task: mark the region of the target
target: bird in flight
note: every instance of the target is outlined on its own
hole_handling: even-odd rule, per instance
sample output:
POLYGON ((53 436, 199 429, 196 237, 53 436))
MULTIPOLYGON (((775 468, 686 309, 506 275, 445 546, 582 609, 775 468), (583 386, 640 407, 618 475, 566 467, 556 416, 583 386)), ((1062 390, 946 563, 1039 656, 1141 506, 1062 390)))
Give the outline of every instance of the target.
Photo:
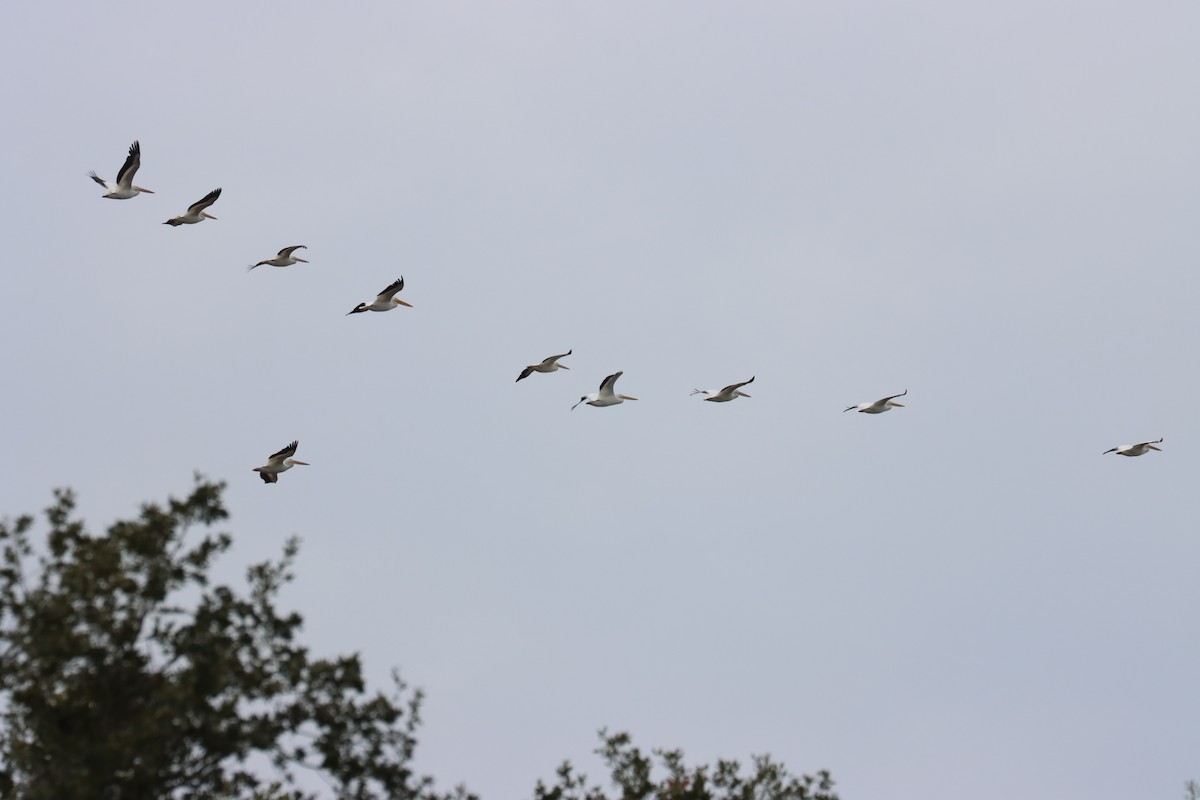
POLYGON ((570 369, 566 365, 557 363, 559 359, 571 355, 573 351, 569 349, 568 353, 549 356, 537 364, 526 366, 516 380, 518 382, 528 377, 534 372, 545 373, 549 373, 561 369, 570 369))
POLYGON ((133 185, 132 182, 141 162, 140 143, 135 140, 129 148, 128 155, 117 176, 116 183, 111 183, 99 177, 94 171, 89 173, 90 177, 107 190, 103 197, 111 199, 129 199, 140 193, 154 193, 153 191, 133 185))
POLYGON ((289 445, 270 456, 267 464, 253 469, 253 471, 258 472, 264 483, 272 484, 277 482, 279 473, 285 472, 296 465, 309 465, 308 463, 291 458, 295 453, 298 447, 298 441, 293 441, 289 445))
POLYGON ((218 219, 207 213, 206 209, 216 202, 222 192, 222 188, 217 188, 206 195, 200 200, 192 204, 184 214, 171 218, 163 223, 176 227, 185 224, 195 224, 207 219, 218 219))

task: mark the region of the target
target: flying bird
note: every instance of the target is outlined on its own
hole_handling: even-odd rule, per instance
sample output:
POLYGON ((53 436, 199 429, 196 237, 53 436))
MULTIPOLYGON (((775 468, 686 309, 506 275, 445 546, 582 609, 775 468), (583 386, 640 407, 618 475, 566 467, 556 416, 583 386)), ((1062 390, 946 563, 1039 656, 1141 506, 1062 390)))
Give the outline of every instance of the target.
POLYGON ((570 369, 565 365, 556 363, 561 358, 571 355, 574 350, 569 350, 566 354, 553 355, 544 359, 540 363, 525 367, 516 380, 518 382, 528 377, 534 372, 545 373, 549 373, 561 369, 570 369))
POLYGON ((171 218, 164 223, 176 227, 183 224, 196 224, 206 219, 218 219, 204 211, 215 202, 221 194, 222 188, 217 188, 206 195, 200 200, 189 206, 185 214, 171 218))
POLYGON ((292 255, 297 249, 307 249, 305 245, 286 247, 280 250, 276 257, 258 262, 248 267, 249 271, 259 266, 268 265, 278 267, 284 267, 292 265, 298 262, 305 263, 310 263, 305 259, 292 255))
POLYGON ((409 303, 393 297, 404 288, 404 279, 401 277, 379 293, 371 303, 360 303, 346 315, 370 311, 383 312, 392 310, 398 305, 413 307, 409 303))
POLYGON ((620 371, 605 378, 601 384, 599 392, 590 394, 583 397, 573 406, 571 410, 583 403, 598 407, 604 407, 619 404, 627 400, 635 400, 639 398, 614 393, 615 381, 624 373, 620 371))
POLYGON ((295 465, 309 465, 308 463, 291 458, 295 453, 298 447, 298 441, 294 441, 284 448, 270 456, 267 464, 252 470, 258 472, 264 483, 271 484, 277 482, 279 473, 287 471, 295 465))
POLYGON ((116 183, 111 183, 99 177, 94 171, 89 173, 90 177, 107 190, 103 197, 111 199, 129 199, 140 193, 154 193, 153 191, 140 187, 134 186, 132 182, 136 173, 140 166, 141 155, 139 142, 135 140, 129 148, 128 155, 117 176, 116 183))
POLYGON ((1163 442, 1163 437, 1158 440, 1119 446, 1107 450, 1104 454, 1112 453, 1114 452, 1120 455, 1131 457, 1141 456, 1150 450, 1161 451, 1161 448, 1154 446, 1163 442))
POLYGON ((708 389, 704 390, 697 389, 693 390, 692 395, 701 394, 705 394, 704 400, 715 402, 727 402, 739 397, 751 397, 739 389, 753 382, 755 378, 753 377, 747 381, 729 385, 720 390, 708 389))
POLYGON ((899 394, 883 398, 874 402, 862 403, 846 408, 843 413, 852 410, 856 410, 861 413, 877 414, 885 412, 894 407, 904 407, 904 404, 894 402, 895 398, 904 396, 908 393, 906 389, 905 391, 899 394))

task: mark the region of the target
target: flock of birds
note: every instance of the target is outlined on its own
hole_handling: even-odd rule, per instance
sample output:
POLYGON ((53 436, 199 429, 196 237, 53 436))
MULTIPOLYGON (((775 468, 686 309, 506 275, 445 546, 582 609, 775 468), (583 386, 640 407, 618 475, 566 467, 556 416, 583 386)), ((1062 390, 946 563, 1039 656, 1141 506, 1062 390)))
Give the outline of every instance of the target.
MULTIPOLYGON (((123 200, 154 191, 132 184, 141 163, 140 143, 135 140, 130 146, 127 157, 113 182, 102 179, 93 171, 88 175, 107 190, 103 198, 123 200)), ((294 441, 269 457, 267 464, 253 469, 266 484, 277 483, 279 474, 295 466, 309 464, 293 458, 298 448, 298 441, 294 441)), ((606 377, 601 383, 598 391, 581 397, 571 410, 583 404, 599 407, 613 406, 639 398, 615 392, 615 383, 624 373, 619 371, 606 377)), ((404 287, 404 278, 400 277, 385 288, 371 301, 357 304, 346 316, 368 311, 385 312, 403 306, 412 308, 411 304, 395 297, 404 287)), ((206 211, 220 198, 222 188, 216 188, 188 207, 184 214, 172 217, 163 223, 175 227, 217 218, 206 211)), ((713 402, 728 402, 740 397, 751 397, 741 388, 755 381, 753 375, 749 380, 728 385, 719 390, 709 389, 694 389, 692 395, 703 394, 703 400, 713 402)), ((904 405, 895 400, 907 395, 907 389, 901 393, 847 407, 843 410, 869 414, 879 414, 904 405)), ((517 377, 517 383, 535 373, 549 373, 570 368, 559 360, 572 354, 572 349, 565 353, 547 357, 537 364, 526 366, 517 377)), ((282 248, 276 256, 249 266, 249 271, 261 266, 285 267, 308 261, 295 255, 296 250, 307 249, 303 244, 282 248)), ((1130 457, 1142 456, 1150 450, 1161 451, 1156 445, 1164 442, 1161 438, 1157 440, 1116 446, 1104 452, 1130 457)))

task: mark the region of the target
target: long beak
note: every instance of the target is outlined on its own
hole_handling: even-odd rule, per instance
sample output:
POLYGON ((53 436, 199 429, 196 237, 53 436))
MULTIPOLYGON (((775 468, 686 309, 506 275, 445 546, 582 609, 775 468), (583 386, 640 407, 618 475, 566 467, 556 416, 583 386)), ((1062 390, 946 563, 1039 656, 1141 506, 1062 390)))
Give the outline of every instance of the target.
POLYGON ((749 395, 739 390, 735 392, 737 393, 736 394, 743 397, 748 397, 746 398, 752 397, 749 395))
POLYGON ((1153 444, 1149 444, 1148 447, 1153 450, 1157 451, 1162 452, 1161 448, 1157 447, 1153 444))
POLYGON ((394 303, 408 307, 414 307, 409 303, 399 299, 394 299, 394 303))
POLYGON ((564 369, 568 370, 570 369, 567 365, 559 364, 557 365, 559 369, 564 369))
POLYGON ((292 459, 292 464, 295 465, 311 465, 307 462, 299 461, 299 460, 292 459))
POLYGON ((631 396, 627 396, 622 394, 618 396, 623 400, 633 400, 635 401, 639 399, 631 396))
POLYGON ((138 189, 139 192, 146 193, 156 193, 151 190, 140 187, 134 187, 134 188, 138 189))
POLYGON ((310 263, 306 260, 301 258, 296 258, 294 259, 298 262, 306 263, 310 263))
POLYGON ((216 217, 206 212, 202 212, 202 216, 205 218, 214 220, 218 219, 216 217))
POLYGON ((900 403, 894 402, 894 401, 889 404, 893 407, 905 407, 905 405, 900 403))

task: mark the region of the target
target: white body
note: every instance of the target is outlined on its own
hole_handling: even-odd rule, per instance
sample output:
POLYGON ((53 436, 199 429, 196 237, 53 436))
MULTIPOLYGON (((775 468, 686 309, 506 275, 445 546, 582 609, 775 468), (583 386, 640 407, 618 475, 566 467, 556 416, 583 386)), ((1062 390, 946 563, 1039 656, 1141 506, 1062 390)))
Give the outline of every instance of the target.
POLYGON ((163 224, 167 224, 176 227, 183 224, 195 224, 207 219, 216 219, 216 217, 209 214, 205 210, 216 202, 222 192, 222 188, 217 188, 195 203, 190 206, 185 214, 171 218, 163 224))
POLYGON ((370 311, 381 312, 390 311, 400 305, 412 307, 409 303, 394 297, 404 286, 404 278, 402 277, 384 289, 371 303, 360 303, 346 315, 370 311))
POLYGON ((899 394, 883 398, 873 402, 862 403, 857 405, 848 407, 843 411, 848 411, 855 410, 861 413, 876 414, 883 413, 890 410, 895 407, 904 407, 904 404, 894 402, 895 398, 903 396, 907 394, 907 390, 899 394))
POLYGON ((1163 442, 1162 437, 1159 440, 1118 446, 1107 451, 1103 454, 1111 453, 1115 453, 1119 455, 1131 457, 1141 456, 1151 450, 1160 451, 1161 453, 1161 448, 1154 446, 1163 442))
POLYGON ((250 271, 259 266, 268 265, 278 267, 284 267, 292 265, 296 263, 308 263, 307 260, 294 256, 294 252, 299 249, 307 249, 303 245, 286 247, 279 251, 276 257, 258 262, 249 266, 250 271))
POLYGON ((135 186, 132 183, 135 175, 140 166, 140 143, 135 140, 130 147, 127 158, 119 172, 115 184, 100 178, 94 171, 88 174, 93 180, 101 185, 107 190, 103 197, 110 199, 129 199, 136 196, 140 193, 155 193, 150 190, 135 186))
POLYGON ((605 407, 619 404, 627 400, 637 400, 638 398, 615 393, 615 382, 624 373, 620 371, 605 378, 600 387, 599 392, 590 394, 582 397, 579 402, 572 406, 572 410, 582 403, 598 407, 605 407))
POLYGON ((526 378, 534 372, 543 373, 548 373, 562 369, 570 369, 566 365, 558 364, 557 361, 562 358, 571 355, 574 350, 570 350, 566 353, 552 356, 546 358, 539 363, 525 367, 516 380, 519 381, 526 378))
POLYGON ((703 400, 714 402, 727 402, 739 397, 749 397, 751 396, 741 391, 740 388, 753 382, 755 378, 753 377, 747 381, 730 385, 718 390, 708 389, 704 390, 694 389, 692 394, 706 394, 703 400))
POLYGON ((291 458, 295 453, 298 447, 298 440, 294 442, 272 455, 266 465, 253 469, 253 471, 258 472, 264 483, 276 483, 279 474, 288 470, 297 465, 308 465, 308 463, 291 458))

